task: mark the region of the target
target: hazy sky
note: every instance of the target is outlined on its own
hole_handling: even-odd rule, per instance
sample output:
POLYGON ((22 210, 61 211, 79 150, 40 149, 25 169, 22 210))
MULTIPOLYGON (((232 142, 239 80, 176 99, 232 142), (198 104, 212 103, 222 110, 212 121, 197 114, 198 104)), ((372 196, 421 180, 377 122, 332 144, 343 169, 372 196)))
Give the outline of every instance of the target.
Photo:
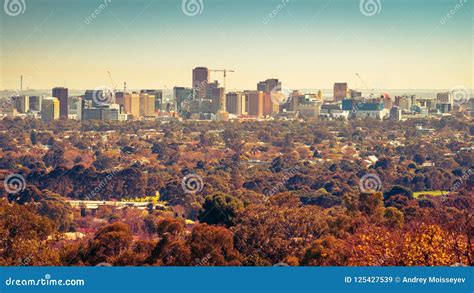
MULTIPOLYGON (((95 88, 102 85, 111 85, 106 71, 111 70, 113 79, 120 88, 125 80, 130 88, 171 88, 175 85, 191 86, 191 69, 200 65, 215 69, 228 68, 236 71, 227 78, 228 88, 254 89, 258 81, 273 77, 278 78, 289 88, 331 88, 334 82, 347 81, 352 88, 364 88, 354 73, 359 72, 369 86, 377 88, 449 89, 455 86, 474 88, 473 73, 473 0, 384 0, 372 0, 379 8, 374 16, 365 16, 371 11, 360 9, 360 0, 194 0, 202 9, 200 14, 189 16, 182 11, 182 0, 112 0, 101 10, 102 0, 3 0, 25 2, 24 14, 9 17, 5 8, 0 13, 0 89, 19 88, 19 76, 23 73, 25 88, 49 88, 60 85, 75 89, 95 88), (95 11, 100 13, 93 19, 86 21, 95 11)), ((215 74, 212 79, 222 79, 221 75, 215 74)))

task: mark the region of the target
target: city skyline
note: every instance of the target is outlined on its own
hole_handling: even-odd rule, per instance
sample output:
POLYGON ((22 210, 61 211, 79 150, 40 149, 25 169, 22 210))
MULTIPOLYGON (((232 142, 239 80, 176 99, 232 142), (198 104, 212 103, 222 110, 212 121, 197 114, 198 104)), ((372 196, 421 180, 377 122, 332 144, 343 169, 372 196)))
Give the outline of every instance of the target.
MULTIPOLYGON (((371 88, 412 89, 448 89, 459 86, 473 89, 472 62, 472 6, 470 2, 444 0, 399 2, 382 0, 378 13, 367 17, 357 1, 300 1, 294 0, 249 2, 204 0, 200 11, 194 16, 186 15, 182 1, 136 1, 132 3, 121 1, 91 1, 60 3, 48 0, 40 3, 27 1, 24 13, 16 16, 11 16, 2 11, 0 35, 1 53, 2 54, 0 89, 15 89, 19 87, 19 76, 23 75, 25 88, 43 89, 64 86, 70 89, 87 89, 111 84, 107 72, 112 72, 113 79, 120 90, 123 80, 132 88, 172 88, 176 86, 191 86, 189 70, 202 65, 212 69, 232 68, 236 71, 227 80, 227 89, 253 89, 258 81, 274 77, 284 81, 284 86, 294 89, 313 88, 330 89, 335 82, 348 82, 350 87, 365 88, 354 74, 359 71, 371 88), (429 2, 430 10, 424 9, 429 2)), ((222 80, 221 75, 211 73, 210 80, 222 80)))

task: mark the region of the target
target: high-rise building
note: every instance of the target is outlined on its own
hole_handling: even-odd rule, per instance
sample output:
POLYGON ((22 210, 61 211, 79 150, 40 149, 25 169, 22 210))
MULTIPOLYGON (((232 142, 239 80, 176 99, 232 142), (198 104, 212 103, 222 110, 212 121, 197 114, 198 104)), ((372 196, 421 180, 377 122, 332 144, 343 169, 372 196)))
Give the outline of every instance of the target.
POLYGON ((132 115, 133 119, 139 119, 140 113, 140 95, 137 93, 126 93, 124 99, 124 111, 128 114, 132 115))
POLYGON ((280 92, 264 92, 263 95, 263 115, 265 116, 269 116, 277 114, 279 111, 279 102, 278 104, 279 98, 274 96, 282 93, 280 92))
POLYGON ((183 109, 189 107, 189 103, 193 98, 193 89, 189 88, 181 87, 174 87, 173 90, 173 98, 176 104, 176 110, 179 112, 187 111, 190 109, 183 109))
POLYGON ((437 93, 437 104, 449 104, 453 105, 454 101, 453 100, 453 96, 451 92, 445 92, 443 93, 437 93))
POLYGON ((103 120, 104 115, 103 110, 102 108, 87 108, 83 110, 82 119, 83 120, 87 121, 88 120, 103 120))
POLYGON ((260 117, 263 116, 263 99, 264 93, 261 91, 248 91, 244 92, 248 95, 248 115, 260 117))
POLYGON ((267 80, 259 82, 257 85, 257 89, 258 91, 262 91, 268 93, 274 92, 277 91, 281 91, 281 82, 277 79, 267 79, 267 80))
POLYGON ((155 104, 154 107, 155 112, 159 110, 162 110, 163 100, 163 94, 161 90, 149 89, 144 89, 146 90, 141 90, 140 93, 145 93, 149 95, 153 95, 154 97, 155 104))
POLYGON ((402 112, 400 108, 396 106, 395 106, 390 109, 390 119, 396 121, 400 121, 402 118, 402 112))
POLYGON ((347 98, 348 88, 348 87, 347 83, 336 83, 334 84, 333 93, 334 101, 338 102, 346 98, 347 98))
POLYGON ((155 115, 155 96, 152 94, 144 93, 140 93, 140 116, 145 117, 154 117, 155 115))
POLYGON ((42 98, 42 110, 41 112, 42 120, 46 122, 52 121, 60 118, 60 104, 58 99, 53 97, 42 98))
POLYGON ((85 107, 84 106, 84 99, 80 97, 78 98, 77 99, 75 105, 76 113, 78 120, 82 120, 83 118, 83 112, 85 107))
POLYGON ((110 104, 113 98, 112 95, 114 94, 111 92, 102 90, 98 89, 99 90, 86 90, 85 94, 84 96, 85 100, 92 101, 92 106, 95 108, 101 107, 105 107, 109 104, 110 104))
POLYGON ((198 67, 194 69, 193 68, 192 77, 192 86, 196 93, 198 99, 203 99, 207 98, 208 91, 209 77, 209 72, 208 68, 202 67, 198 67))
POLYGON ((226 95, 226 109, 230 114, 239 115, 237 116, 243 115, 247 115, 246 108, 246 102, 247 96, 245 93, 239 92, 231 92, 226 95))
POLYGON ((30 96, 29 99, 29 107, 31 111, 36 111, 41 112, 41 107, 42 97, 40 96, 30 96))
POLYGON ((121 106, 124 107, 125 97, 126 93, 124 92, 116 92, 115 95, 115 102, 121 106))
POLYGON ((68 89, 63 87, 56 87, 52 89, 52 97, 54 97, 58 99, 60 104, 60 118, 66 118, 67 120, 68 114, 68 89))
POLYGON ((29 101, 30 101, 29 96, 15 96, 14 98, 13 96, 14 104, 14 105, 16 109, 19 113, 26 113, 30 110, 29 101))

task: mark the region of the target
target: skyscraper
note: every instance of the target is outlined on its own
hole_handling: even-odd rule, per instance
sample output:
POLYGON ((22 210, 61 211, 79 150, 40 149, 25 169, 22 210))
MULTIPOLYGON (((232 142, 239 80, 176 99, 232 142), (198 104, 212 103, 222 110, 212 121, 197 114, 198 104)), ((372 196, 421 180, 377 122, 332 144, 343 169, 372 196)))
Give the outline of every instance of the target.
POLYGON ((347 98, 348 88, 348 87, 347 83, 336 83, 334 84, 333 93, 334 101, 337 102, 347 98))
POLYGON ((248 95, 248 115, 260 117, 263 116, 263 97, 264 93, 261 91, 248 91, 244 92, 248 95))
POLYGON ((53 97, 49 97, 47 98, 43 98, 42 103, 42 110, 41 112, 42 120, 46 122, 52 121, 58 119, 59 119, 60 109, 60 104, 58 99, 53 97))
POLYGON ((63 87, 56 87, 52 89, 52 97, 54 97, 58 99, 60 104, 60 118, 66 118, 67 120, 68 114, 68 89, 63 87))
POLYGON ((155 115, 155 96, 152 94, 144 93, 140 93, 140 116, 147 117, 154 117, 155 115))
POLYGON ((212 101, 212 103, 211 112, 215 114, 220 110, 222 97, 222 96, 226 94, 224 93, 225 89, 221 87, 218 81, 211 82, 213 83, 208 84, 208 92, 209 90, 208 96, 212 101))
POLYGON ((140 95, 137 93, 126 93, 124 99, 124 111, 128 114, 129 114, 133 115, 133 119, 139 119, 140 113, 140 95))
POLYGON ((230 114, 234 114, 239 116, 241 115, 245 115, 247 114, 245 110, 246 98, 246 94, 241 92, 231 92, 226 95, 226 109, 230 114))
POLYGON ((193 68, 192 77, 192 86, 195 91, 196 91, 197 97, 197 98, 202 99, 203 99, 207 98, 208 90, 209 76, 209 72, 208 68, 202 67, 198 67, 194 69, 193 68))
MULTIPOLYGON (((268 79, 264 81, 259 82, 257 85, 257 90, 263 92, 263 110, 262 114, 265 116, 273 115, 279 112, 280 104, 279 98, 289 98, 287 97, 278 96, 282 93, 282 86, 281 82, 277 79, 271 78, 273 79, 268 79)), ((283 103, 286 101, 282 100, 281 102, 283 103)))
POLYGON ((271 78, 273 79, 268 79, 264 81, 259 82, 257 85, 257 89, 258 91, 262 91, 268 93, 274 92, 277 91, 281 91, 281 82, 277 79, 271 78))
POLYGON ((30 101, 29 96, 15 96, 17 97, 13 97, 14 103, 14 105, 16 109, 19 113, 27 113, 29 110, 30 109, 29 102, 30 101))
POLYGON ((40 96, 30 96, 29 99, 29 107, 31 111, 36 111, 40 112, 41 111, 41 107, 42 97, 40 96))
POLYGON ((178 112, 187 111, 188 111, 189 103, 193 98, 193 89, 189 88, 181 87, 174 87, 173 90, 173 97, 176 105, 176 109, 178 112))

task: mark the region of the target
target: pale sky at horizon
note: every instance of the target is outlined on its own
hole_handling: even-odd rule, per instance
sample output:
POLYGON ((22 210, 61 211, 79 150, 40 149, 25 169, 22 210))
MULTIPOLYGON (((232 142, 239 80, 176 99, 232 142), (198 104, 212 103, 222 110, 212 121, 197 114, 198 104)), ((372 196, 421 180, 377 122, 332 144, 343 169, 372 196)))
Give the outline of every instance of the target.
MULTIPOLYGON (((359 72, 369 86, 375 88, 448 89, 458 86, 474 89, 473 65, 474 15, 472 0, 361 0, 380 2, 380 13, 370 16, 364 15, 360 8, 360 0, 275 0, 202 0, 202 14, 187 16, 182 9, 182 0, 111 0, 89 24, 85 21, 104 0, 25 0, 25 12, 17 16, 9 16, 4 8, 0 13, 0 89, 14 89, 19 87, 19 76, 23 74, 25 87, 41 89, 63 86, 73 89, 94 88, 110 84, 107 71, 111 71, 114 82, 121 88, 124 80, 132 88, 171 88, 175 86, 191 86, 191 70, 199 65, 217 69, 234 69, 236 73, 228 74, 228 88, 254 89, 258 81, 274 77, 290 88, 331 88, 334 82, 348 82, 351 88, 363 88, 354 73, 359 72), (273 11, 277 12, 274 17, 264 20, 273 11), (453 16, 443 20, 449 13, 453 16)), ((215 74, 210 79, 222 79, 221 75, 215 74)))

